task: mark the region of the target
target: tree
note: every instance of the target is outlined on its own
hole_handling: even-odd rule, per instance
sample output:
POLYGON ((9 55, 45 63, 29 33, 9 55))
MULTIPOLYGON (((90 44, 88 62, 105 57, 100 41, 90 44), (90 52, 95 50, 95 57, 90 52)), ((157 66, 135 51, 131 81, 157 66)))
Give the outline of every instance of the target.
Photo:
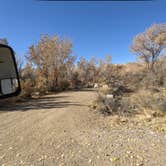
POLYGON ((35 75, 34 71, 31 66, 30 64, 25 64, 27 65, 23 68, 21 68, 19 75, 20 73, 20 79, 21 83, 22 91, 20 96, 24 98, 28 98, 31 97, 32 94, 35 90, 35 83, 36 85, 35 79, 35 75))
POLYGON ((79 61, 77 63, 77 70, 79 74, 79 78, 81 82, 85 85, 87 82, 88 68, 88 62, 85 58, 81 57, 79 61))
POLYGON ((107 81, 108 83, 111 78, 112 66, 111 62, 112 58, 111 55, 107 55, 106 55, 103 60, 102 58, 99 62, 98 73, 98 79, 100 82, 104 82, 106 83, 107 81))
POLYGON ((8 45, 8 42, 6 38, 2 38, 1 40, 0 38, 0 44, 3 44, 8 45))
POLYGON ((36 45, 32 45, 29 49, 29 53, 27 57, 28 61, 35 70, 37 80, 41 80, 40 84, 39 89, 42 87, 42 81, 44 89, 51 90, 55 90, 59 88, 61 82, 68 79, 69 75, 69 73, 72 69, 72 67, 74 63, 75 57, 71 54, 72 52, 71 47, 72 49, 72 43, 69 41, 65 39, 61 39, 57 36, 50 37, 48 35, 42 36, 38 43, 36 45))
POLYGON ((79 74, 79 78, 84 86, 88 85, 90 83, 94 83, 96 75, 97 75, 96 60, 95 58, 91 58, 89 61, 82 57, 81 57, 77 64, 77 70, 79 74))
POLYGON ((153 71, 155 63, 156 63, 161 56, 163 52, 166 47, 166 23, 162 24, 155 24, 150 27, 144 32, 139 34, 135 37, 134 36, 133 42, 131 48, 131 52, 137 55, 139 59, 144 60, 142 61, 146 63, 148 69, 150 69, 153 71))

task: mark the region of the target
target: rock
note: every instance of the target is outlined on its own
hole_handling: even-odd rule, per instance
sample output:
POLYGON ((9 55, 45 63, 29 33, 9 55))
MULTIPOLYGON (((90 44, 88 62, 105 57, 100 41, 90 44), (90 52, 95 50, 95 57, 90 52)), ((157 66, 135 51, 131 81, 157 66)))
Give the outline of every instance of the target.
POLYGON ((119 160, 121 158, 115 157, 111 158, 110 159, 111 162, 115 162, 119 160))
POLYGON ((94 85, 94 88, 99 88, 99 86, 96 82, 94 85))
POLYGON ((81 150, 79 150, 78 153, 81 153, 81 150))
POLYGON ((86 145, 90 146, 92 144, 89 143, 86 145))
POLYGON ((131 155, 130 158, 133 159, 135 157, 131 155))
POLYGON ((130 151, 125 152, 128 154, 129 154, 133 153, 130 151))
POLYGON ((141 163, 137 163, 136 166, 143 166, 145 164, 141 163))
POLYGON ((107 89, 110 87, 106 84, 105 84, 101 86, 103 87, 101 88, 107 89))
POLYGON ((18 153, 17 152, 16 157, 18 157, 22 154, 18 153))
POLYGON ((2 154, 4 155, 0 156, 0 159, 3 159, 6 155, 7 154, 2 154))
POLYGON ((108 99, 113 99, 114 97, 114 95, 112 94, 107 94, 106 97, 108 99))
POLYGON ((91 163, 92 161, 90 158, 88 162, 91 163))
POLYGON ((61 157, 62 159, 64 156, 64 154, 62 154, 61 157))
POLYGON ((21 164, 25 163, 21 160, 20 163, 21 164))
POLYGON ((38 161, 41 161, 47 158, 47 155, 42 155, 41 158, 38 159, 38 161))
POLYGON ((101 157, 98 155, 97 158, 98 159, 101 157))

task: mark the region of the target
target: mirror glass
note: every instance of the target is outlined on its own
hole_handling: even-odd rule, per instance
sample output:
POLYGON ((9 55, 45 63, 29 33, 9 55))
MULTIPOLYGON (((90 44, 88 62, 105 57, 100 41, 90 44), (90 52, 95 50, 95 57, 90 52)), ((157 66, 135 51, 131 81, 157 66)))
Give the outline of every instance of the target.
POLYGON ((19 84, 18 75, 16 67, 15 60, 12 50, 6 46, 0 46, 0 97, 3 96, 12 94, 17 92, 19 88, 19 84))

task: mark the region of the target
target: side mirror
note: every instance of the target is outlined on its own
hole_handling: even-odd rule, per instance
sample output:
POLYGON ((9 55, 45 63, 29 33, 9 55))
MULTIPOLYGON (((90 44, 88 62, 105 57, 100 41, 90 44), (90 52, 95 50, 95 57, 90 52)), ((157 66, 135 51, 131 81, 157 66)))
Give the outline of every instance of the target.
POLYGON ((10 47, 6 45, 0 44, 0 99, 18 95, 21 91, 21 89, 18 72, 15 58, 14 53, 14 52, 11 47, 10 47))

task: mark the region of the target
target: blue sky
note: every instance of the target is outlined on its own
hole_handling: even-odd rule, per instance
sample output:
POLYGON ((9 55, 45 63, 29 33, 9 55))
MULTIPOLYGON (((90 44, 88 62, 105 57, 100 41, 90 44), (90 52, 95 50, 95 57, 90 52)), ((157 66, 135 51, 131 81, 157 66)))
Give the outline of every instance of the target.
POLYGON ((47 34, 52 35, 57 34, 62 37, 66 37, 73 41, 73 53, 78 56, 82 56, 88 59, 93 56, 100 58, 104 57, 106 55, 112 55, 113 63, 124 63, 135 60, 135 56, 129 52, 129 47, 132 42, 132 38, 137 34, 141 32, 154 23, 161 23, 166 22, 166 0, 157 0, 145 2, 43 2, 35 0, 1 0, 0 11, 0 38, 6 37, 13 48, 18 55, 23 57, 27 53, 29 45, 36 43, 39 39, 41 34, 47 34))

